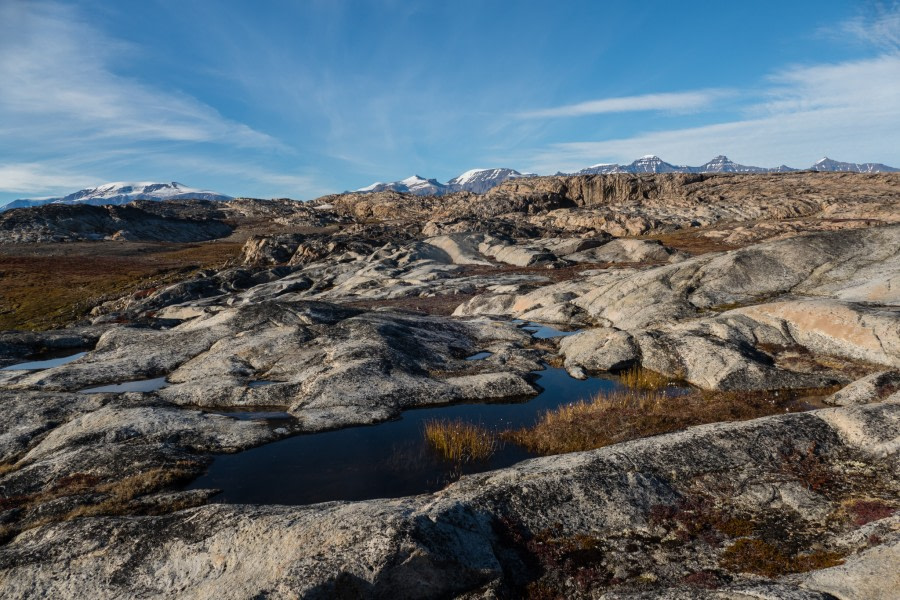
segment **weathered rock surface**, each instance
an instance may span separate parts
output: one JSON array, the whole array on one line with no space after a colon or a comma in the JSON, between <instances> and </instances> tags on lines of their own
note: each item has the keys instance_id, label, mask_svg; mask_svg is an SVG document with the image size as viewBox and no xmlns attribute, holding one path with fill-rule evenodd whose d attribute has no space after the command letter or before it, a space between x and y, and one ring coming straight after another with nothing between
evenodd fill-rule
<instances>
[{"instance_id":1,"label":"weathered rock surface","mask_svg":"<svg viewBox=\"0 0 900 600\"><path fill-rule=\"evenodd\" d=\"M884 533L892 540L869 550L854 546L833 529L819 530L822 517L838 504L824 489L805 491L804 505L793 499L810 474L804 470L784 471L786 453L814 446L819 466L850 481L847 498L877 484L896 495L896 446L882 478L859 474L852 465L867 454L871 438L897 439L898 404L877 404L857 409L855 420L862 437L847 435L841 419L820 420L814 413L776 416L745 423L713 425L591 452L533 460L505 470L467 477L437 494L398 500L324 504L307 507L206 506L163 516L81 518L24 532L0 551L5 596L14 598L38 595L107 598L119 596L250 598L262 593L274 596L333 597L337 595L419 598L468 594L472 597L519 593L535 575L526 564L541 557L531 539L553 522L552 537L542 538L549 551L566 540L590 540L603 558L593 566L593 576L618 578L610 597L649 597L668 588L665 598L703 594L687 575L702 572L732 597L818 597L803 593L866 593L865 597L890 597L895 585L891 578L864 576L889 570L895 554L897 533ZM689 539L666 550L647 539L679 530L678 520L662 521L656 516L700 498L714 498L724 510L749 515L784 515L798 534L815 527L818 546L840 554L853 554L843 566L811 574L800 582L753 578L735 572L727 583L719 575L733 541L715 529L704 537L685 532ZM586 597L591 586L582 578L569 589L573 597Z\"/></svg>"},{"instance_id":2,"label":"weathered rock surface","mask_svg":"<svg viewBox=\"0 0 900 600\"><path fill-rule=\"evenodd\" d=\"M825 400L827 404L839 406L847 406L880 401L900 392L900 371L879 371L851 383Z\"/></svg>"},{"instance_id":3,"label":"weathered rock surface","mask_svg":"<svg viewBox=\"0 0 900 600\"><path fill-rule=\"evenodd\" d=\"M701 175L549 177L507 182L483 195L456 193L434 198L386 192L329 196L308 204L240 199L219 203L158 203L117 208L180 227L227 225L233 252L244 242L242 256L221 269L194 271L96 306L92 324L51 332L0 333L0 368L60 349L87 352L76 361L40 371L0 370L0 588L4 597L443 597L494 598L551 595L579 598L777 598L890 597L898 585L890 578L898 544L900 421L900 229L896 207L900 176L796 173L782 176ZM835 407L738 423L713 424L600 449L526 461L506 469L468 476L440 492L402 499L328 503L304 507L209 505L211 490L184 491L180 484L202 473L216 453L235 452L292 435L395 419L408 408L534 395L533 374L545 361L560 361L574 377L640 366L708 390L771 391L850 383L826 400ZM83 219L42 221L39 212L8 230L15 240L85 239L101 226ZM166 386L146 393L77 393L87 387L164 377ZM535 340L510 320L514 318L582 330L559 340ZM254 411L275 411L277 423L246 419ZM121 237L143 234L110 217ZM178 239L180 229L157 228L158 240Z\"/></svg>"},{"instance_id":4,"label":"weathered rock surface","mask_svg":"<svg viewBox=\"0 0 900 600\"><path fill-rule=\"evenodd\" d=\"M114 239L119 240L145 240L179 242L203 241L228 236L233 229L223 222L214 220L195 220L158 216L133 206L46 205L24 209L13 209L0 214L0 243L43 242Z\"/></svg>"}]
</instances>

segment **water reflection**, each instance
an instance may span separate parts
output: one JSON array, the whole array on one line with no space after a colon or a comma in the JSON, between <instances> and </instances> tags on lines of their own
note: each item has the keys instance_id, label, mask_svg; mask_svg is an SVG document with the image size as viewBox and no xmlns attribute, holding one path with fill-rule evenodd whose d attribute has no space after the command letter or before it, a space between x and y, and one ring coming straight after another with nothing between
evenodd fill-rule
<instances>
[{"instance_id":1,"label":"water reflection","mask_svg":"<svg viewBox=\"0 0 900 600\"><path fill-rule=\"evenodd\" d=\"M398 420L371 426L349 428L328 432L300 435L235 454L216 457L208 472L190 485L187 489L218 488L224 491L215 499L227 503L302 504L333 500L356 500L403 496L434 491L460 475L510 466L534 455L515 445L503 445L487 460L458 466L441 459L426 446L423 436L424 422L435 419L462 419L498 430L531 425L540 413L563 404L589 398L599 392L621 389L621 385L610 379L575 380L562 369L548 368L538 373L538 384L544 389L538 396L518 402L470 404L408 410Z\"/></svg>"},{"instance_id":2,"label":"water reflection","mask_svg":"<svg viewBox=\"0 0 900 600\"><path fill-rule=\"evenodd\" d=\"M157 378L142 380L131 381L79 390L79 393L113 393L136 392L152 392L167 386L168 384L165 376Z\"/></svg>"},{"instance_id":3,"label":"water reflection","mask_svg":"<svg viewBox=\"0 0 900 600\"><path fill-rule=\"evenodd\" d=\"M69 354L41 360L35 360L8 366L0 368L0 371L21 370L41 370L63 365L76 360L86 355L87 351L83 351L73 354ZM66 352L72 352L70 350Z\"/></svg>"}]
</instances>

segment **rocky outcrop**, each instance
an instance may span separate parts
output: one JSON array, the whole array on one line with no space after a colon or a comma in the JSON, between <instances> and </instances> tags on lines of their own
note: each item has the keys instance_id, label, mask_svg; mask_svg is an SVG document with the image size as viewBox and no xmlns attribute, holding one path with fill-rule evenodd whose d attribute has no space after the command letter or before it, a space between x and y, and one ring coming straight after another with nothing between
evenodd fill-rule
<instances>
[{"instance_id":1,"label":"rocky outcrop","mask_svg":"<svg viewBox=\"0 0 900 600\"><path fill-rule=\"evenodd\" d=\"M162 203L124 207L167 222L199 222L204 215L237 229L225 244L233 254L246 239L241 256L220 268L171 273L133 293L98 305L88 321L64 331L0 333L0 377L0 549L0 587L4 597L512 597L561 595L574 598L818 598L890 595L896 587L889 573L898 548L900 393L900 225L895 224L898 176L798 173L775 176L671 174L536 178L508 182L481 196L459 193L432 199L388 192L330 196L308 204L243 199L217 203ZM500 446L504 468L488 473L483 463L442 463L457 482L439 491L406 498L293 506L209 504L214 490L201 489L217 469L212 457L299 435L270 449L414 426L412 419L342 433L328 430L398 420L408 408L429 407L444 414L503 414L544 388L532 407L566 403L654 373L683 382L653 400L666 410L643 411L644 399L625 394L609 401L610 423L646 419L648 432L673 431L687 402L772 403L766 413L803 410L741 423L715 423L602 448L526 461L524 446ZM65 364L39 370L15 369L20 362L62 350L81 353ZM558 324L565 337L534 340L523 322ZM385 460L441 461L420 451L402 448ZM145 391L92 391L92 387L142 381ZM604 371L631 371L602 381L572 381L558 364L579 380ZM504 400L477 408L443 405Z\"/></svg>"},{"instance_id":2,"label":"rocky outcrop","mask_svg":"<svg viewBox=\"0 0 900 600\"><path fill-rule=\"evenodd\" d=\"M227 236L233 229L220 220L193 220L174 217L161 217L132 206L90 206L50 205L40 207L8 210L0 215L0 243L45 242L54 242L109 239L116 240L128 240L182 242L204 241Z\"/></svg>"},{"instance_id":3,"label":"rocky outcrop","mask_svg":"<svg viewBox=\"0 0 900 600\"><path fill-rule=\"evenodd\" d=\"M464 400L519 397L536 393L524 376L541 367L535 356L524 348L530 338L512 325L482 321L460 323L430 317L362 311L321 303L286 299L204 311L182 324L164 331L147 328L114 328L102 335L93 350L73 362L40 371L10 371L3 384L14 390L76 391L109 384L166 376L169 384L155 394L176 405L217 407L240 406L278 406L295 414L304 430L313 431L380 421L397 416L402 409ZM475 369L463 359L484 348L509 349L502 365L491 360L478 362ZM271 385L252 387L254 381L267 381Z\"/></svg>"},{"instance_id":4,"label":"rocky outcrop","mask_svg":"<svg viewBox=\"0 0 900 600\"><path fill-rule=\"evenodd\" d=\"M891 578L865 577L866 569L888 570L899 541L889 518L860 528L827 518L842 505L877 489L896 495L896 447L886 454L875 449L896 438L899 404L878 404L855 409L852 434L843 408L811 414L776 416L746 423L711 425L595 451L534 460L500 471L467 477L437 494L396 500L289 507L208 506L155 517L84 517L27 531L0 550L5 596L12 598L31 596L135 596L245 598L263 593L309 597L406 597L519 595L524 589L581 573L571 584L571 597L586 597L598 582L613 580L611 597L702 597L710 582L737 597L752 588L756 597L817 597L850 589L864 590L868 597L888 597L894 587ZM843 565L802 577L748 576L734 560L736 546L775 548L764 523L788 519L801 549L814 529L816 550L801 550L797 556L847 556ZM808 448L814 448L817 473L829 473L848 484L837 496L802 461ZM683 543L660 547L652 537L678 534ZM888 469L879 475L859 470L859 461ZM885 536L870 550L865 536Z\"/></svg>"}]
</instances>

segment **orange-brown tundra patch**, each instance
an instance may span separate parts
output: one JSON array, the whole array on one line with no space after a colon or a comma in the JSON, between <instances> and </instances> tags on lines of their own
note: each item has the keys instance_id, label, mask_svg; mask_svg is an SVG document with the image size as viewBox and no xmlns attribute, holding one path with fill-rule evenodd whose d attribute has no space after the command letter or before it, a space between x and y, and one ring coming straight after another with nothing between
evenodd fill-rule
<instances>
[{"instance_id":1,"label":"orange-brown tundra patch","mask_svg":"<svg viewBox=\"0 0 900 600\"><path fill-rule=\"evenodd\" d=\"M0 246L0 330L17 329L48 329L69 324L85 316L92 307L103 301L178 278L198 269L222 266L240 253L240 244L232 242L215 242L180 244L114 242L116 241L57 244L30 244Z\"/></svg>"}]
</instances>

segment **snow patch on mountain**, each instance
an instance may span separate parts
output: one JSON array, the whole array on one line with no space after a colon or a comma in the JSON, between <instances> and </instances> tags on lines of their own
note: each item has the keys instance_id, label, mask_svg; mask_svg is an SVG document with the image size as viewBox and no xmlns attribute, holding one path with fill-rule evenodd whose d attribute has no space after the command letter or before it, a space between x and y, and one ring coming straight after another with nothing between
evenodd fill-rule
<instances>
[{"instance_id":1,"label":"snow patch on mountain","mask_svg":"<svg viewBox=\"0 0 900 600\"><path fill-rule=\"evenodd\" d=\"M368 193L386 191L392 191L417 195L443 195L454 192L465 191L476 193L483 193L509 179L536 176L530 173L521 173L515 170L506 168L479 168L469 170L443 184L434 179L427 179L418 175L414 175L405 179L388 183L377 182L365 187L354 190L359 193Z\"/></svg>"},{"instance_id":2,"label":"snow patch on mountain","mask_svg":"<svg viewBox=\"0 0 900 600\"><path fill-rule=\"evenodd\" d=\"M627 173L633 174L644 173L776 173L797 171L797 169L784 165L777 167L769 168L743 165L732 161L723 155L717 156L701 166L677 166L666 162L654 155L646 155L627 165L621 165L613 163L599 163L570 174L579 175ZM896 172L900 170L880 163L843 163L827 158L823 158L812 166L808 170L821 171L842 171L868 173L887 172Z\"/></svg>"},{"instance_id":3,"label":"snow patch on mountain","mask_svg":"<svg viewBox=\"0 0 900 600\"><path fill-rule=\"evenodd\" d=\"M847 172L869 173L886 172L900 172L900 169L892 167L879 163L852 163L836 161L827 157L823 157L812 166L809 170L820 171Z\"/></svg>"},{"instance_id":4,"label":"snow patch on mountain","mask_svg":"<svg viewBox=\"0 0 900 600\"><path fill-rule=\"evenodd\" d=\"M54 204L120 205L138 200L161 201L194 199L199 200L224 201L231 200L230 196L207 190L189 187L177 182L164 183L154 182L111 182L92 188L87 188L62 197L47 197L15 200L0 208L0 211L16 208Z\"/></svg>"}]
</instances>

